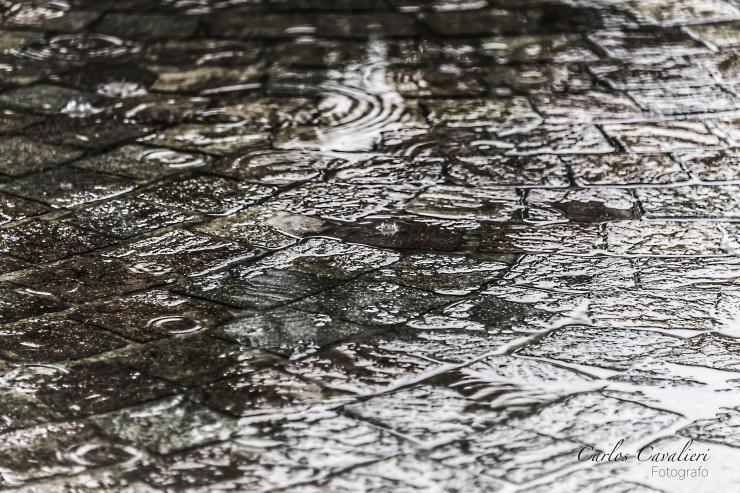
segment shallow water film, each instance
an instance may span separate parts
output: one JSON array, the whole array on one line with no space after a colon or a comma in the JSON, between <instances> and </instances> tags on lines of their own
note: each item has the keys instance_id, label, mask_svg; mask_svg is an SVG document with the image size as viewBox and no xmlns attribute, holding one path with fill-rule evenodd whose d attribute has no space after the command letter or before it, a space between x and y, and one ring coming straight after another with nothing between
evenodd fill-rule
<instances>
[{"instance_id":1,"label":"shallow water film","mask_svg":"<svg viewBox=\"0 0 740 493\"><path fill-rule=\"evenodd\" d=\"M569 493L740 492L740 27L740 2L722 0L0 0L0 490L24 492Z\"/></svg>"}]
</instances>

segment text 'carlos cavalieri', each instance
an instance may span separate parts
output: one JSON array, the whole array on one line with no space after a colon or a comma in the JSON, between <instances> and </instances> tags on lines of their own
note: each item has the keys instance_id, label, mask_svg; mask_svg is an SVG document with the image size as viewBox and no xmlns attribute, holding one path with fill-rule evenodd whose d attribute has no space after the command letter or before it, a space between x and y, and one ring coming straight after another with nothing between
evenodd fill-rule
<instances>
[{"instance_id":1,"label":"text 'carlos cavalieri'","mask_svg":"<svg viewBox=\"0 0 740 493\"><path fill-rule=\"evenodd\" d=\"M694 443L693 438L685 442L681 451L675 450L671 451L657 450L654 446L648 445L639 449L634 457L640 462L657 464L652 466L652 476L682 479L689 478L709 477L709 471L697 463L706 463L710 460L709 449L704 452L693 452L691 448ZM598 450L592 446L585 446L578 452L578 460L583 462L587 461L600 462L622 462L632 460L633 456L629 453L620 451L624 443L624 439L620 439L608 453ZM675 467L681 465L686 466L690 465L694 467ZM663 463L665 467L658 466L659 463Z\"/></svg>"}]
</instances>

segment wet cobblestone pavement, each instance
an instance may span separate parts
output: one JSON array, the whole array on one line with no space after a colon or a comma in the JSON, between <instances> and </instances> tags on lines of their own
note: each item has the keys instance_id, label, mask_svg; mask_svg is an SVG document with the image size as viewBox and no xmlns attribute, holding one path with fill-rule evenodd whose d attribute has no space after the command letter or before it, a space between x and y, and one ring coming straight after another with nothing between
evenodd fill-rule
<instances>
[{"instance_id":1,"label":"wet cobblestone pavement","mask_svg":"<svg viewBox=\"0 0 740 493\"><path fill-rule=\"evenodd\" d=\"M664 493L740 491L740 177L740 4L729 0L77 0L0 2L0 490L29 492L286 491L299 493L380 492ZM697 463L640 462L634 458L639 449L678 452L692 438L692 452L709 452L708 476L693 481L661 477L651 467L698 467ZM584 446L607 453L621 440L630 460L578 460Z\"/></svg>"}]
</instances>

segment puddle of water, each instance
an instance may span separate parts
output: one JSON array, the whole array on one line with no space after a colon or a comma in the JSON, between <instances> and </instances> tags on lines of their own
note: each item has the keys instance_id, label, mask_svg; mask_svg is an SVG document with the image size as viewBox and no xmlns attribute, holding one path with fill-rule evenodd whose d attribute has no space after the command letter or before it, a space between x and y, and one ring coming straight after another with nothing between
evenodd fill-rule
<instances>
[{"instance_id":1,"label":"puddle of water","mask_svg":"<svg viewBox=\"0 0 740 493\"><path fill-rule=\"evenodd\" d=\"M378 40L369 42L362 66L351 66L343 73L331 74L330 79L316 88L317 94L321 95L322 99L318 106L321 117L322 126L316 130L315 141L292 140L288 137L277 145L282 148L311 149L322 151L360 152L371 150L382 132L412 126L424 125L420 117L387 80L387 46L385 42Z\"/></svg>"},{"instance_id":2,"label":"puddle of water","mask_svg":"<svg viewBox=\"0 0 740 493\"><path fill-rule=\"evenodd\" d=\"M731 29L740 11L718 0L564 5L558 0L530 2L459 0L337 0L330 5L314 0L65 0L23 2L0 0L0 467L0 483L33 491L282 490L301 491L486 491L519 492L732 490L736 483L740 337L738 154L740 110L738 39ZM630 454L647 445L670 449L693 437L697 450L712 449L711 481L667 483L641 464L583 464L576 456L583 446L608 447L622 437Z\"/></svg>"}]
</instances>

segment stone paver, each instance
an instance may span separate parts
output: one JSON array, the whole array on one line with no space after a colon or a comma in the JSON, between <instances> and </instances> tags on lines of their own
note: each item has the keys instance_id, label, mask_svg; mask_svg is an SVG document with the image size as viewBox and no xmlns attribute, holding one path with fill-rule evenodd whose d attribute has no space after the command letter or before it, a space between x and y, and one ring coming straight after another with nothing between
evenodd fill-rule
<instances>
[{"instance_id":1,"label":"stone paver","mask_svg":"<svg viewBox=\"0 0 740 493\"><path fill-rule=\"evenodd\" d=\"M0 1L0 491L129 493L239 491L316 493L371 492L642 493L729 492L737 478L740 377L740 6L732 0L637 0L590 2L558 0L86 0L48 2ZM647 444L673 447L683 439L710 450L709 477L692 484L650 476L650 466L633 461L579 461L584 446L607 452L622 438L624 451Z\"/></svg>"}]
</instances>

